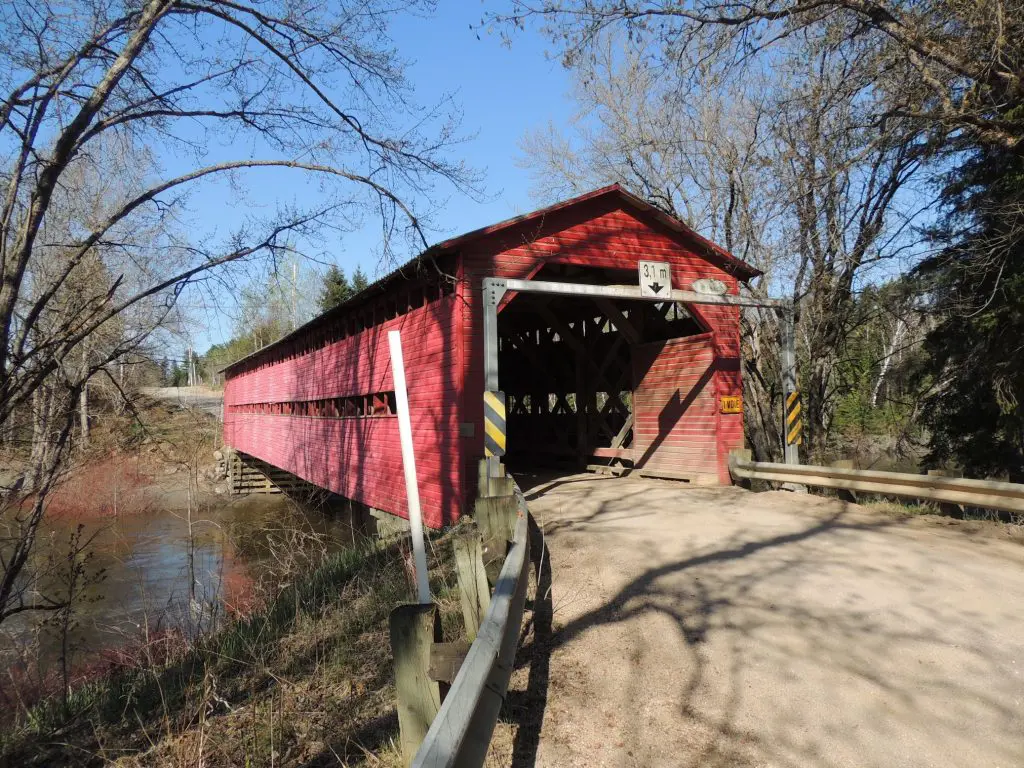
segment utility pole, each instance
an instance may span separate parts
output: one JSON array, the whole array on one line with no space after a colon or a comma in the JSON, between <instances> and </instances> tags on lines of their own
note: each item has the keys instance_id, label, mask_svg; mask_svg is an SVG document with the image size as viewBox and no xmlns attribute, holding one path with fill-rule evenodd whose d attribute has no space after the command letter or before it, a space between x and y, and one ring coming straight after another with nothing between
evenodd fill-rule
<instances>
[{"instance_id":1,"label":"utility pole","mask_svg":"<svg viewBox=\"0 0 1024 768\"><path fill-rule=\"evenodd\" d=\"M298 263L297 258L294 258L292 265L292 330L298 327L297 316L297 283Z\"/></svg>"}]
</instances>

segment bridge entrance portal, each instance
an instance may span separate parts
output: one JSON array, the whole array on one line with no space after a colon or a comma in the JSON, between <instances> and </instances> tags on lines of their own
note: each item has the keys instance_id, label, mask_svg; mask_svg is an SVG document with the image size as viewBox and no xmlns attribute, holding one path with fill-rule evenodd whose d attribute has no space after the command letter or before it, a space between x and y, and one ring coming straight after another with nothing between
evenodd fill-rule
<instances>
[{"instance_id":1,"label":"bridge entrance portal","mask_svg":"<svg viewBox=\"0 0 1024 768\"><path fill-rule=\"evenodd\" d=\"M707 317L717 310L736 316L737 307L756 302L736 296L703 295L680 290L661 300L644 296L622 271L549 265L531 280L484 280L486 389L506 393L508 464L586 468L617 473L629 472L702 482L723 482L722 470L729 448L742 443L742 416L725 405L741 397L738 339L733 343L717 338Z\"/></svg>"}]
</instances>

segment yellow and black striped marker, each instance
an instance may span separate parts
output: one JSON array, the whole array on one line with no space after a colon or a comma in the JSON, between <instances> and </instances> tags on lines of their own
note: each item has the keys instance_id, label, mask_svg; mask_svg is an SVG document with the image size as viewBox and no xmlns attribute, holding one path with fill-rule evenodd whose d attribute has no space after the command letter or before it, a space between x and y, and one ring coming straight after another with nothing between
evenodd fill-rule
<instances>
[{"instance_id":1,"label":"yellow and black striped marker","mask_svg":"<svg viewBox=\"0 0 1024 768\"><path fill-rule=\"evenodd\" d=\"M798 391L794 391L789 394L786 401L786 418L787 440L788 445L802 445L802 425L800 395Z\"/></svg>"},{"instance_id":2,"label":"yellow and black striped marker","mask_svg":"<svg viewBox=\"0 0 1024 768\"><path fill-rule=\"evenodd\" d=\"M506 403L504 391L484 391L484 431L485 453L486 457L496 457L505 455L506 449Z\"/></svg>"}]
</instances>

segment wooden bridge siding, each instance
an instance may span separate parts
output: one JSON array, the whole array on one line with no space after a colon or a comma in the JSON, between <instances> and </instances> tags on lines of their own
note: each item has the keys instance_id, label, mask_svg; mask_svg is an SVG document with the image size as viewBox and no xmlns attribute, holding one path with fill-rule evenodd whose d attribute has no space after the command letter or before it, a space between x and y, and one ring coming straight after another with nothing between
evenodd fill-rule
<instances>
[{"instance_id":1,"label":"wooden bridge siding","mask_svg":"<svg viewBox=\"0 0 1024 768\"><path fill-rule=\"evenodd\" d=\"M716 405L722 396L742 396L740 309L735 307L703 305L690 307L690 311L708 327L713 328L712 344L715 357L715 373L713 381ZM719 484L730 485L729 456L732 450L744 448L743 414L722 414L718 408L715 415L716 421L718 472Z\"/></svg>"},{"instance_id":2,"label":"wooden bridge siding","mask_svg":"<svg viewBox=\"0 0 1024 768\"><path fill-rule=\"evenodd\" d=\"M718 407L713 378L715 361L712 334L707 333L642 345L634 353L634 459L638 468L703 477L718 477Z\"/></svg>"},{"instance_id":3,"label":"wooden bridge siding","mask_svg":"<svg viewBox=\"0 0 1024 768\"><path fill-rule=\"evenodd\" d=\"M465 376L463 420L476 424L474 439L463 441L469 463L482 454L483 324L480 302L483 276L529 279L547 263L636 271L639 259L670 261L675 288L686 289L697 279L714 278L725 282L728 294L738 294L738 280L709 258L697 253L684 236L669 229L643 213L623 208L615 200L596 200L587 204L551 214L538 226L532 222L506 230L478 243L472 250L463 253L461 270L465 291L462 340ZM714 374L708 385L715 395L740 394L739 355L739 311L738 307L690 307L691 313L713 333L712 346L716 357ZM717 431L711 453L718 452L717 472L720 483L729 484L728 453L743 444L742 415L720 415L708 416ZM703 451L706 446L695 441L694 448ZM473 477L468 466L466 478Z\"/></svg>"},{"instance_id":4,"label":"wooden bridge siding","mask_svg":"<svg viewBox=\"0 0 1024 768\"><path fill-rule=\"evenodd\" d=\"M463 503L462 458L458 435L458 405L461 399L461 375L457 353L457 296L450 295L357 334L260 370L229 378L225 392L225 441L233 447L291 472L315 484L378 509L408 517L396 416L342 418L231 413L232 404L299 401L368 394L393 390L387 330L401 329L424 520L435 528L456 520Z\"/></svg>"}]
</instances>

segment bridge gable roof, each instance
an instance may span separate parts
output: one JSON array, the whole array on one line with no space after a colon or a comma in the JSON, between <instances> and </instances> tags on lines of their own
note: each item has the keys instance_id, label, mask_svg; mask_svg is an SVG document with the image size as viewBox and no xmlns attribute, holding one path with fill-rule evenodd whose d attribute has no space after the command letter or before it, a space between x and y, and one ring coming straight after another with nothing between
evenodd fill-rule
<instances>
[{"instance_id":1,"label":"bridge gable roof","mask_svg":"<svg viewBox=\"0 0 1024 768\"><path fill-rule=\"evenodd\" d=\"M543 222L575 208L598 208L613 203L676 234L696 252L742 281L746 281L761 275L762 271L743 261L712 241L702 236L680 219L665 212L615 183L522 215L462 234L437 244L419 257L461 250L489 239L498 240L511 230L542 226Z\"/></svg>"},{"instance_id":2,"label":"bridge gable roof","mask_svg":"<svg viewBox=\"0 0 1024 768\"><path fill-rule=\"evenodd\" d=\"M438 260L455 256L470 249L477 250L502 249L509 241L528 232L539 233L547 227L558 230L558 221L568 217L584 218L591 211L598 212L619 207L651 225L670 232L700 256L742 281L747 281L764 273L696 232L683 221L661 210L615 183L554 204L549 206L453 237L432 246L408 262L368 286L339 305L318 316L259 350L220 369L230 376L233 369L247 361L264 356L283 343L323 326L355 309L369 300L388 292L395 284L415 282L428 275L436 277Z\"/></svg>"}]
</instances>

